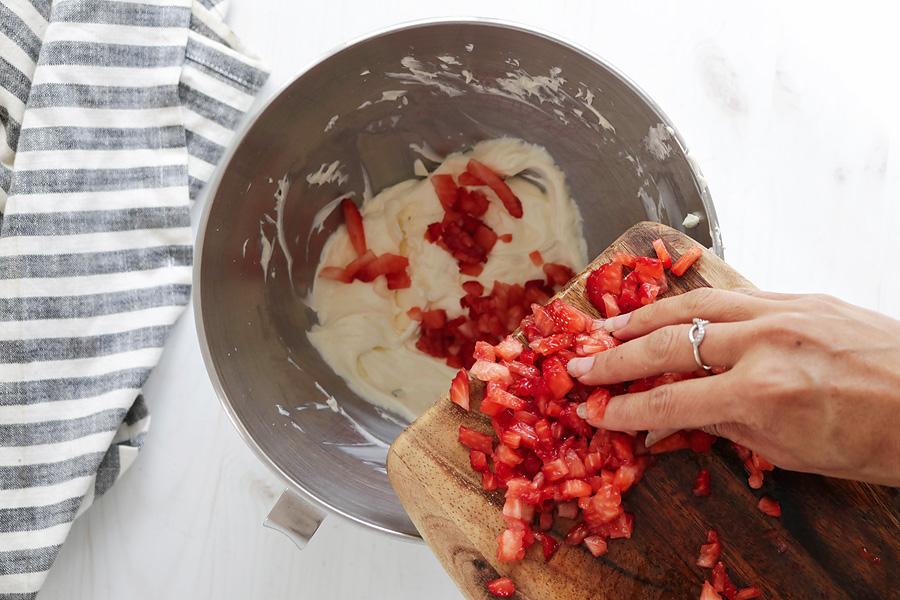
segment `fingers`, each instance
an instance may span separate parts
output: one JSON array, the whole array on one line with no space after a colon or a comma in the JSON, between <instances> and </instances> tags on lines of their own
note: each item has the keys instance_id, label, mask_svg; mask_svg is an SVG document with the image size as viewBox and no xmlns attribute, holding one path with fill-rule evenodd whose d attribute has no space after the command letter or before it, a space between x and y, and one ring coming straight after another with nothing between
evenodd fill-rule
<instances>
[{"instance_id":1,"label":"fingers","mask_svg":"<svg viewBox=\"0 0 900 600\"><path fill-rule=\"evenodd\" d=\"M793 300L801 299L809 296L809 294L798 294L778 293L748 288L737 288L730 291L747 296L761 299L778 301Z\"/></svg>"},{"instance_id":2,"label":"fingers","mask_svg":"<svg viewBox=\"0 0 900 600\"><path fill-rule=\"evenodd\" d=\"M709 288L700 288L673 297L661 299L652 304L606 320L605 327L619 339L628 340L638 337L665 326L691 322L693 318L702 318L716 323L748 320L765 312L768 304L767 300L749 294Z\"/></svg>"},{"instance_id":3,"label":"fingers","mask_svg":"<svg viewBox=\"0 0 900 600\"><path fill-rule=\"evenodd\" d=\"M587 385L608 385L668 373L675 373L693 371L699 368L693 353L693 346L689 338L690 325L675 325L661 328L616 347L588 357L571 359L568 364L569 373ZM705 326L705 336L698 349L702 361L709 366L731 367L735 365L745 347L741 342L745 337L748 326L743 323L710 323Z\"/></svg>"},{"instance_id":4,"label":"fingers","mask_svg":"<svg viewBox=\"0 0 900 600\"><path fill-rule=\"evenodd\" d=\"M688 380L660 386L645 392L615 396L611 398L601 420L587 421L593 426L617 431L638 430L665 430L696 429L722 423L736 422L735 404L729 391L732 384L729 373L720 375Z\"/></svg>"}]
</instances>

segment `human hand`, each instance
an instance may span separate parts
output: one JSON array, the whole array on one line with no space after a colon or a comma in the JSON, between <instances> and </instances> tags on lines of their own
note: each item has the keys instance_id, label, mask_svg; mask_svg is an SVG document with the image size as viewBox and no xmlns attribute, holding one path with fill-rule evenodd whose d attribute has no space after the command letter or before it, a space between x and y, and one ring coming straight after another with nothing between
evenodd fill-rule
<instances>
[{"instance_id":1,"label":"human hand","mask_svg":"<svg viewBox=\"0 0 900 600\"><path fill-rule=\"evenodd\" d=\"M728 291L705 288L672 297L606 321L607 330L626 343L591 357L571 359L568 372L587 385L611 384L664 373L697 370L688 332L694 316L709 320L699 351L705 364L728 369L722 374L667 384L644 392L613 396L602 420L589 421L591 425L619 431L701 429L745 445L781 468L896 486L900 485L900 322L883 315L822 295L787 295L748 290Z\"/></svg>"}]
</instances>

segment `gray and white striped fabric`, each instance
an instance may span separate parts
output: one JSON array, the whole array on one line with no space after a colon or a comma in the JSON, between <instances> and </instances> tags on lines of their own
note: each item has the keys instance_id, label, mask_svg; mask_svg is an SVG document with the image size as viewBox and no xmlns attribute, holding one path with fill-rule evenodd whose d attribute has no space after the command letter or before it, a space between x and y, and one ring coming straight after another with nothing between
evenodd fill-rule
<instances>
[{"instance_id":1,"label":"gray and white striped fabric","mask_svg":"<svg viewBox=\"0 0 900 600\"><path fill-rule=\"evenodd\" d=\"M111 486L137 456L150 420L139 391L158 360L170 326L181 313L190 293L192 246L189 206L231 140L236 125L268 75L264 67L240 43L222 20L227 3L210 0L0 0L0 311L0 598L35 598L76 516Z\"/></svg>"}]
</instances>

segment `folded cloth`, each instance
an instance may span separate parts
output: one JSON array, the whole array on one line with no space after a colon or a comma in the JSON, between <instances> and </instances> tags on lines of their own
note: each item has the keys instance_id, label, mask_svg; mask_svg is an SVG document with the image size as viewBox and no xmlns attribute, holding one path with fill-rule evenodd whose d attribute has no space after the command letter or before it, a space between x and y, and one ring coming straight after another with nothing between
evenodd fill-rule
<instances>
[{"instance_id":1,"label":"folded cloth","mask_svg":"<svg viewBox=\"0 0 900 600\"><path fill-rule=\"evenodd\" d=\"M188 300L191 280L192 240L188 207L222 155L242 114L249 109L268 72L223 23L225 3L215 0L0 0L0 311L0 598L35 598L75 518L112 485L134 460L150 422L140 391L161 353L168 331Z\"/></svg>"}]
</instances>

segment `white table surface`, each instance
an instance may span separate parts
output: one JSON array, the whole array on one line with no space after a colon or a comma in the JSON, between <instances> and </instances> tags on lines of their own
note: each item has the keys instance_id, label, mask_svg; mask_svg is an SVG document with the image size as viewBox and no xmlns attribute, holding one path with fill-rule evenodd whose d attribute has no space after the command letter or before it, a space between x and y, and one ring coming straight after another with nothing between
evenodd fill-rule
<instances>
[{"instance_id":1,"label":"white table surface","mask_svg":"<svg viewBox=\"0 0 900 600\"><path fill-rule=\"evenodd\" d=\"M556 33L599 54L628 74L662 106L686 139L706 175L718 213L728 261L758 286L777 291L822 291L900 318L900 273L895 225L900 217L900 131L898 120L896 10L855 2L839 10L826 10L823 3L751 6L756 3L604 2L597 0L463 0L439 5L415 0L355 1L235 0L227 21L248 46L267 59L273 70L263 98L330 49L369 32L409 20L443 16L484 16L512 20ZM38 598L145 599L179 598L449 599L462 597L426 546L399 541L329 516L304 551L297 550L287 538L260 525L283 487L246 447L220 407L201 360L191 309L176 324L162 359L143 391L153 414L145 449L125 476L75 524Z\"/></svg>"}]
</instances>

